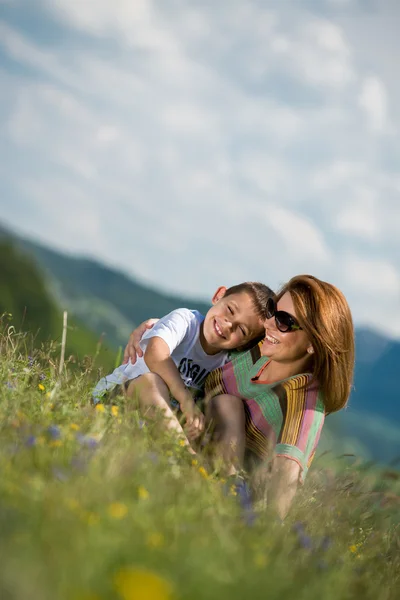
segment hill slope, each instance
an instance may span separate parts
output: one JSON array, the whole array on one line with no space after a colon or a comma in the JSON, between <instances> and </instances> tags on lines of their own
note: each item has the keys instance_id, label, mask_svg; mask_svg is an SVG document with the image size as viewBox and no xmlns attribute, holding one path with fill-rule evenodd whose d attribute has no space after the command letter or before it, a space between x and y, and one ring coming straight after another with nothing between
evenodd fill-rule
<instances>
[{"instance_id":1,"label":"hill slope","mask_svg":"<svg viewBox=\"0 0 400 600\"><path fill-rule=\"evenodd\" d=\"M11 324L15 326L16 331L29 331L32 335L32 339L28 336L25 340L28 350L40 347L42 343L50 340L61 341L62 325L62 311L48 292L42 275L37 265L29 257L3 238L0 242L0 315L10 314L4 321L6 325ZM70 315L68 325L66 351L66 357L73 355L78 361L83 359L85 355L94 356L99 338L94 332L86 328L75 318ZM103 345L98 356L98 364L109 370L114 363L116 352Z\"/></svg>"}]
</instances>

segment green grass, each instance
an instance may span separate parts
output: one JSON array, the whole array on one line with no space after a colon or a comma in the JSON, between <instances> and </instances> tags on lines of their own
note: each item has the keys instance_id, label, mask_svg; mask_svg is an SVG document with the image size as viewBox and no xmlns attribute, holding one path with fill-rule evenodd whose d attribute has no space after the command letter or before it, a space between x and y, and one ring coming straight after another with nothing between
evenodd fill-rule
<instances>
[{"instance_id":1,"label":"green grass","mask_svg":"<svg viewBox=\"0 0 400 600\"><path fill-rule=\"evenodd\" d=\"M308 600L352 599L391 600L400 596L400 489L397 471L389 469L385 472L347 456L336 458L329 453L315 460L303 488L299 491L293 510L282 525L270 512L258 507L252 515L242 510L238 497L224 491L224 483L204 466L200 456L195 463L174 438L156 435L135 410L127 410L121 397L117 409L105 405L103 412L89 405L90 389L97 372L92 360L82 366L66 367L60 386L56 387L59 347L41 348L29 359L19 336L0 336L0 469L0 599L5 600L79 600L112 599L119 600L214 599L270 598Z\"/></svg>"}]
</instances>

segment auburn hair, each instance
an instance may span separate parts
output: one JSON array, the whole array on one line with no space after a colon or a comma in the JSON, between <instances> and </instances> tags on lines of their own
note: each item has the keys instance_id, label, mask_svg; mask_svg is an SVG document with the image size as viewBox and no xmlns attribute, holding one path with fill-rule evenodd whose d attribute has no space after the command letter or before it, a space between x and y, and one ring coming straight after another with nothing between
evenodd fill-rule
<instances>
[{"instance_id":1,"label":"auburn hair","mask_svg":"<svg viewBox=\"0 0 400 600\"><path fill-rule=\"evenodd\" d=\"M310 357L310 367L313 375L312 382L318 381L322 392L326 411L328 414L339 410L346 405L351 391L353 380L355 347L354 338L354 328L350 308L343 294L338 288L311 275L300 275L294 277L280 289L276 297L277 301L288 291L293 301L297 319L313 347L314 352Z\"/></svg>"}]
</instances>

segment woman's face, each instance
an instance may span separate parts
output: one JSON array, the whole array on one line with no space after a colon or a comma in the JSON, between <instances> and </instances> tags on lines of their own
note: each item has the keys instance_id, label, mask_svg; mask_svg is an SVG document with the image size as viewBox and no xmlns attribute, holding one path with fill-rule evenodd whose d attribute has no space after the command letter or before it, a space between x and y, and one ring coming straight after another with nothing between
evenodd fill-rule
<instances>
[{"instance_id":1,"label":"woman's face","mask_svg":"<svg viewBox=\"0 0 400 600\"><path fill-rule=\"evenodd\" d=\"M279 362L289 363L300 360L309 356L307 349L311 348L311 344L304 331L300 330L283 333L276 328L275 318L265 320L265 337L261 349L261 354ZM290 293L287 291L277 303L277 310L287 312L297 320L297 316Z\"/></svg>"}]
</instances>

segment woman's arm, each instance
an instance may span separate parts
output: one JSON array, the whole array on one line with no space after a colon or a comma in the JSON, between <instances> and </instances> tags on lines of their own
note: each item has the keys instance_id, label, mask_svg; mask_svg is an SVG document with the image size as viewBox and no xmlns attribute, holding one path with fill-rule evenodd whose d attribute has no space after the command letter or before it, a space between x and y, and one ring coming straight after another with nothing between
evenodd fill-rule
<instances>
[{"instance_id":1,"label":"woman's arm","mask_svg":"<svg viewBox=\"0 0 400 600\"><path fill-rule=\"evenodd\" d=\"M152 328L159 319L153 318L145 321L141 323L138 327L134 329L130 335L128 342L125 348L124 353L123 364L129 363L129 358L133 365L136 361L137 357L143 357L143 352L140 346L140 342L142 337L147 330Z\"/></svg>"},{"instance_id":2,"label":"woman's arm","mask_svg":"<svg viewBox=\"0 0 400 600\"><path fill-rule=\"evenodd\" d=\"M297 490L300 474L300 465L292 459L281 456L276 456L273 462L272 471L272 475L268 492L268 502L271 508L276 511L281 519L285 518L290 508Z\"/></svg>"}]
</instances>

